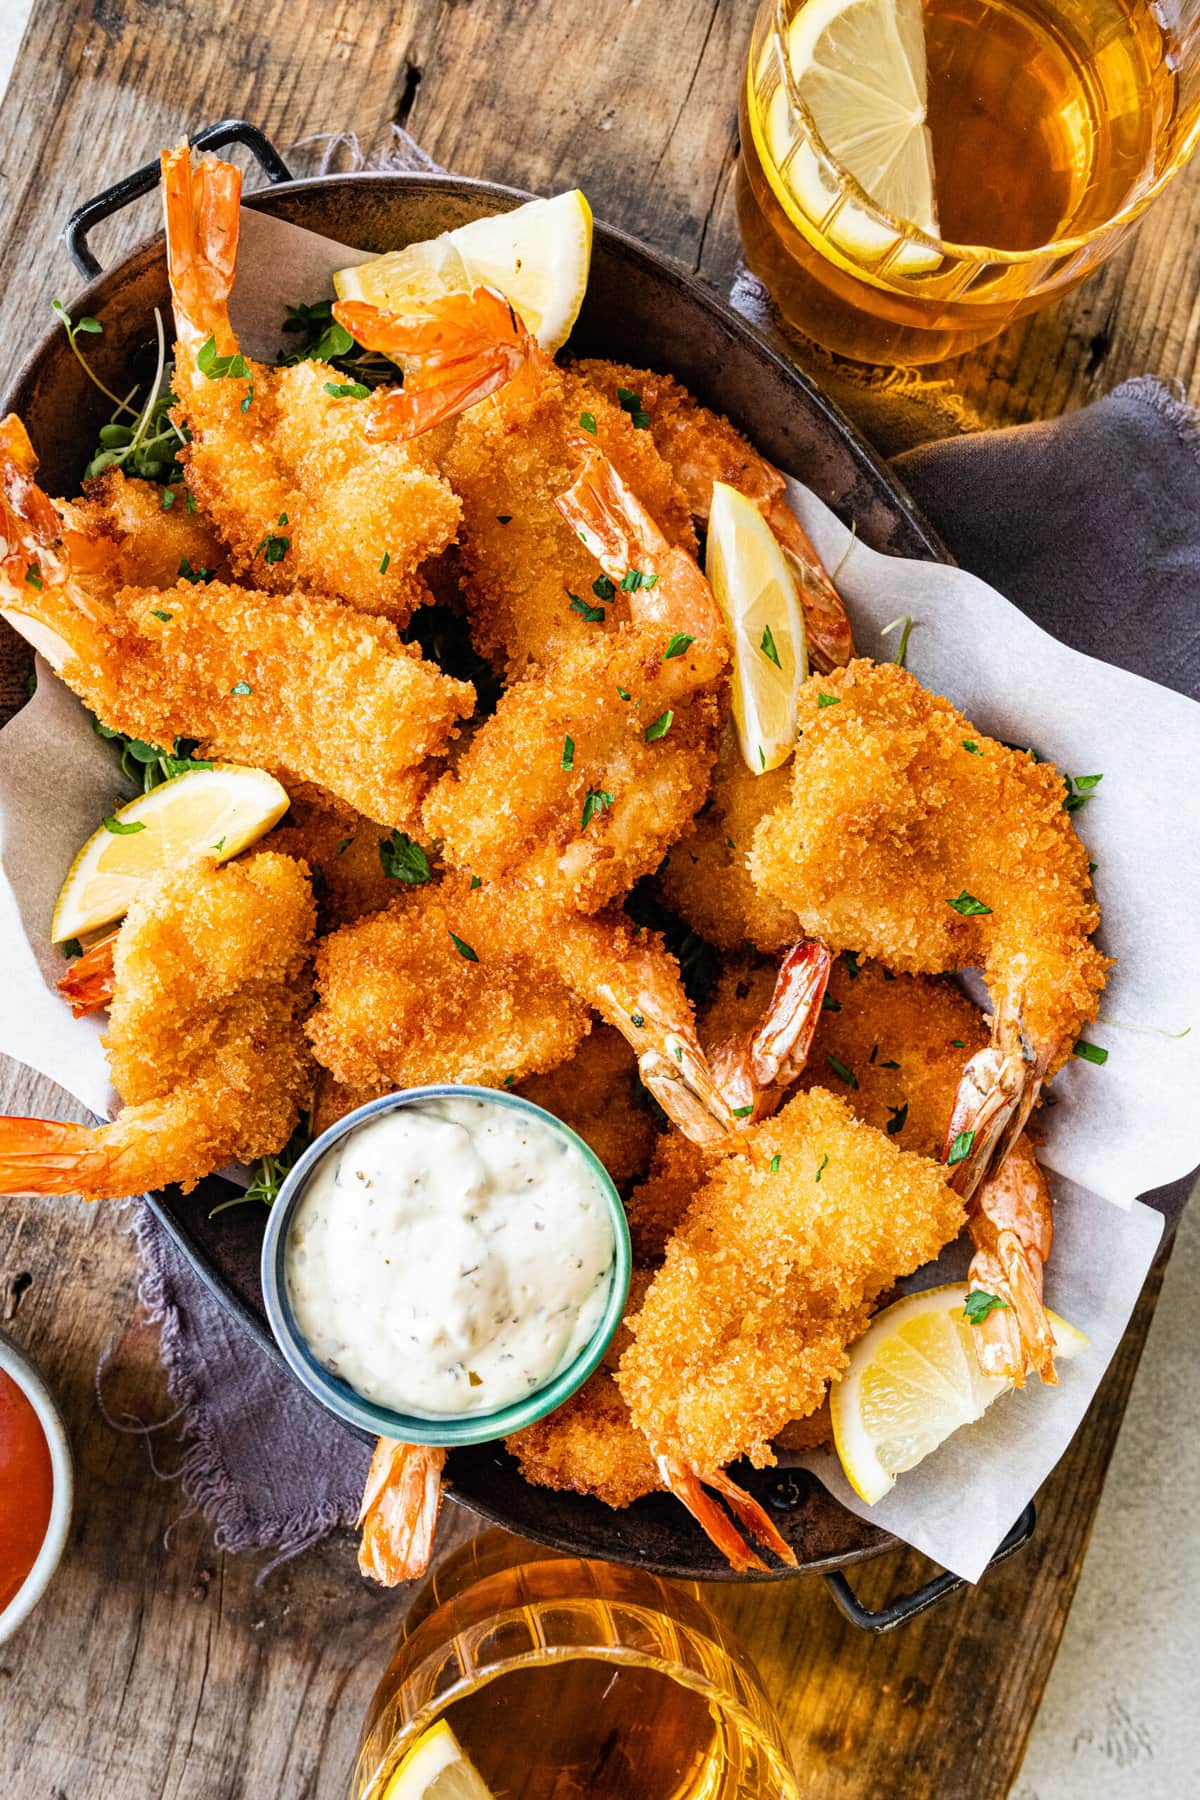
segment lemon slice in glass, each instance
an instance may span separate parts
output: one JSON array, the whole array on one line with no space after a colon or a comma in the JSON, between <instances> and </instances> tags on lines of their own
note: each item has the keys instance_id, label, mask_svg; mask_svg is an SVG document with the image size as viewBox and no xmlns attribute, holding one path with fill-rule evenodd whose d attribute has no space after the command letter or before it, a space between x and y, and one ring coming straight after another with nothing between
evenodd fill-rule
<instances>
[{"instance_id":1,"label":"lemon slice in glass","mask_svg":"<svg viewBox=\"0 0 1200 1800\"><path fill-rule=\"evenodd\" d=\"M334 286L339 300L358 300L396 313L454 291L470 291L483 284L495 288L511 301L542 348L552 353L564 343L580 310L588 280L592 239L592 213L584 194L576 188L550 199L533 200L507 212L478 219L443 235L335 273Z\"/></svg>"},{"instance_id":2,"label":"lemon slice in glass","mask_svg":"<svg viewBox=\"0 0 1200 1800\"><path fill-rule=\"evenodd\" d=\"M378 1800L494 1800L492 1790L483 1782L446 1721L441 1720L425 1731L401 1761L378 1796Z\"/></svg>"},{"instance_id":3,"label":"lemon slice in glass","mask_svg":"<svg viewBox=\"0 0 1200 1800\"><path fill-rule=\"evenodd\" d=\"M997 1397L1012 1390L1012 1382L980 1373L964 1308L969 1290L965 1283L931 1288L900 1300L879 1313L851 1352L846 1374L831 1389L831 1411L835 1445L845 1475L860 1498L872 1505L890 1490L898 1474L915 1466L962 1426L977 1421ZM1088 1345L1085 1335L1049 1311L1057 1357L1066 1361Z\"/></svg>"},{"instance_id":4,"label":"lemon slice in glass","mask_svg":"<svg viewBox=\"0 0 1200 1800\"><path fill-rule=\"evenodd\" d=\"M808 673L806 642L796 583L783 550L756 506L731 486L716 481L713 490L706 548L706 573L730 631L732 646L732 709L740 749L747 766L757 774L778 767L791 755L795 742L796 696Z\"/></svg>"},{"instance_id":5,"label":"lemon slice in glass","mask_svg":"<svg viewBox=\"0 0 1200 1800\"><path fill-rule=\"evenodd\" d=\"M933 155L926 119L927 79L922 0L807 0L792 19L786 50L795 84L832 159L849 173L877 206L931 236L938 236ZM781 85L768 112L767 129L771 159L785 170L786 183L811 221L823 222L840 195L803 136L793 145L795 126L785 89ZM889 272L909 275L940 266L941 256L920 243L905 241L850 200L844 200L823 228L830 240L847 254L871 262L892 251Z\"/></svg>"},{"instance_id":6,"label":"lemon slice in glass","mask_svg":"<svg viewBox=\"0 0 1200 1800\"><path fill-rule=\"evenodd\" d=\"M274 777L259 769L231 764L217 764L179 774L120 808L89 838L77 855L57 899L50 936L55 943L84 935L123 916L142 884L206 848L223 863L265 834L282 816L290 802L286 791Z\"/></svg>"}]
</instances>

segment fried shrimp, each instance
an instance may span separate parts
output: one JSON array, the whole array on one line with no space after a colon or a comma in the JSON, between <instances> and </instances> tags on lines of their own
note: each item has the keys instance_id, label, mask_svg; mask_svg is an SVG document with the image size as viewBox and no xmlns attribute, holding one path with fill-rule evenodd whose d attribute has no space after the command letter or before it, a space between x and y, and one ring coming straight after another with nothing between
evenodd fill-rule
<instances>
[{"instance_id":1,"label":"fried shrimp","mask_svg":"<svg viewBox=\"0 0 1200 1800\"><path fill-rule=\"evenodd\" d=\"M93 1130L81 1125L19 1118L0 1119L0 1184L8 1193L78 1193L87 1199L116 1197L177 1182L187 1188L231 1160L255 1160L284 1148L310 1092L313 1070L301 1023L310 995L307 973L315 917L310 887L303 867L282 855L260 854L219 867L210 861L186 864L148 887L136 898L116 939L107 1050L122 1109L112 1123Z\"/></svg>"},{"instance_id":2,"label":"fried shrimp","mask_svg":"<svg viewBox=\"0 0 1200 1800\"><path fill-rule=\"evenodd\" d=\"M563 1120L586 1141L622 1189L645 1173L658 1134L638 1078L637 1060L626 1040L611 1026L599 1025L585 1038L569 1058L547 1072L523 1080L515 1091Z\"/></svg>"},{"instance_id":3,"label":"fried shrimp","mask_svg":"<svg viewBox=\"0 0 1200 1800\"><path fill-rule=\"evenodd\" d=\"M190 569L199 579L226 578L231 572L226 548L183 484L168 487L124 475L119 468L111 467L85 485L82 497L74 502L54 501L66 527L87 535L95 545L107 595L123 587L162 588L174 586Z\"/></svg>"},{"instance_id":4,"label":"fried shrimp","mask_svg":"<svg viewBox=\"0 0 1200 1800\"><path fill-rule=\"evenodd\" d=\"M172 416L192 437L180 452L190 489L226 540L236 573L282 595L299 586L404 624L427 596L420 565L452 542L459 523L460 504L423 449L367 440L365 404L337 370L316 361L278 369L243 358L229 321L228 306L236 265L241 174L232 164L209 159L194 166L186 142L162 156L162 181L170 283L177 335L173 386L179 402Z\"/></svg>"},{"instance_id":5,"label":"fried shrimp","mask_svg":"<svg viewBox=\"0 0 1200 1800\"><path fill-rule=\"evenodd\" d=\"M576 366L579 377L599 392L625 394L646 421L659 453L686 494L695 521L707 526L714 482L719 481L731 486L754 503L776 536L796 577L810 658L815 669L826 670L846 664L854 654L852 631L840 598L807 535L787 502L785 478L723 417L704 407L673 377L604 361L584 361Z\"/></svg>"},{"instance_id":6,"label":"fried shrimp","mask_svg":"<svg viewBox=\"0 0 1200 1800\"><path fill-rule=\"evenodd\" d=\"M281 823L260 842L260 849L276 850L305 862L311 871L320 930L327 932L386 908L403 888L402 881L385 873L384 857L394 864L393 847L399 848L393 834L310 782L288 781L289 807Z\"/></svg>"},{"instance_id":7,"label":"fried shrimp","mask_svg":"<svg viewBox=\"0 0 1200 1800\"><path fill-rule=\"evenodd\" d=\"M1109 962L1091 941L1099 921L1085 850L1064 807L1064 783L1054 767L981 735L949 702L925 692L906 670L859 661L843 671L809 680L800 696L792 791L787 801L759 826L749 860L752 876L776 899L795 910L804 930L835 948L861 952L901 971L930 973L982 966L995 1010L990 1045L968 1063L947 1129L946 1153L953 1157L955 1183L968 1193L1007 1154L1043 1084L1069 1056L1082 1026L1095 1017Z\"/></svg>"},{"instance_id":8,"label":"fried shrimp","mask_svg":"<svg viewBox=\"0 0 1200 1800\"><path fill-rule=\"evenodd\" d=\"M742 1455L761 1467L774 1461L770 1442L789 1420L805 1416L821 1404L828 1381L845 1367L847 1345L862 1331L873 1298L935 1255L963 1227L964 1205L935 1164L900 1150L884 1135L856 1121L845 1104L823 1089L794 1096L776 1117L752 1129L752 1153L734 1153L714 1163L673 1237L641 1309L629 1322L635 1341L622 1358L617 1380L635 1426L644 1433L667 1484L739 1568L762 1566L705 1489L724 1496L741 1525L781 1555L791 1555L765 1515L723 1472Z\"/></svg>"}]
</instances>

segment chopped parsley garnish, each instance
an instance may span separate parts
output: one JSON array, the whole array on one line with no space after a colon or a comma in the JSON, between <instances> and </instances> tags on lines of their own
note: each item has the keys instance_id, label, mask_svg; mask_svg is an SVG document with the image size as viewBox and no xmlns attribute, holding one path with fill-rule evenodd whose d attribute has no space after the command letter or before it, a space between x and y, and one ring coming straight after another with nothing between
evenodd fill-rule
<instances>
[{"instance_id":1,"label":"chopped parsley garnish","mask_svg":"<svg viewBox=\"0 0 1200 1800\"><path fill-rule=\"evenodd\" d=\"M974 1143L976 1133L973 1129L959 1132L954 1139L946 1159L947 1166L952 1167L965 1160L970 1156Z\"/></svg>"},{"instance_id":2,"label":"chopped parsley garnish","mask_svg":"<svg viewBox=\"0 0 1200 1800\"><path fill-rule=\"evenodd\" d=\"M769 1169L771 1173L778 1172L781 1164L781 1154L774 1154L770 1160Z\"/></svg>"},{"instance_id":3,"label":"chopped parsley garnish","mask_svg":"<svg viewBox=\"0 0 1200 1800\"><path fill-rule=\"evenodd\" d=\"M628 702L632 699L630 693L618 685L616 689L619 695L624 701Z\"/></svg>"},{"instance_id":4,"label":"chopped parsley garnish","mask_svg":"<svg viewBox=\"0 0 1200 1800\"><path fill-rule=\"evenodd\" d=\"M471 892L483 886L481 878L476 875L472 875L469 886Z\"/></svg>"},{"instance_id":5,"label":"chopped parsley garnish","mask_svg":"<svg viewBox=\"0 0 1200 1800\"><path fill-rule=\"evenodd\" d=\"M290 547L290 538L269 533L261 540L255 551L253 561L261 552L267 564L274 564L281 561ZM276 523L281 526L288 524L288 516L286 512L281 512Z\"/></svg>"},{"instance_id":6,"label":"chopped parsley garnish","mask_svg":"<svg viewBox=\"0 0 1200 1800\"><path fill-rule=\"evenodd\" d=\"M961 1048L965 1047L965 1041L957 1038L950 1040L952 1046L955 1047Z\"/></svg>"},{"instance_id":7,"label":"chopped parsley garnish","mask_svg":"<svg viewBox=\"0 0 1200 1800\"><path fill-rule=\"evenodd\" d=\"M1080 1039L1074 1046L1074 1055L1084 1060L1097 1065L1103 1065L1107 1061L1109 1052L1105 1049Z\"/></svg>"},{"instance_id":8,"label":"chopped parsley garnish","mask_svg":"<svg viewBox=\"0 0 1200 1800\"><path fill-rule=\"evenodd\" d=\"M463 959L472 962L478 963L479 959L474 949L451 930L449 934L456 949Z\"/></svg>"},{"instance_id":9,"label":"chopped parsley garnish","mask_svg":"<svg viewBox=\"0 0 1200 1800\"><path fill-rule=\"evenodd\" d=\"M1063 776L1066 787L1065 810L1072 812L1079 810L1092 796L1094 790L1103 778L1102 773L1079 777Z\"/></svg>"},{"instance_id":10,"label":"chopped parsley garnish","mask_svg":"<svg viewBox=\"0 0 1200 1800\"><path fill-rule=\"evenodd\" d=\"M223 850L226 840L224 834L216 844L212 845L211 848L215 853L219 853Z\"/></svg>"},{"instance_id":11,"label":"chopped parsley garnish","mask_svg":"<svg viewBox=\"0 0 1200 1800\"><path fill-rule=\"evenodd\" d=\"M385 876L412 885L422 884L433 879L426 851L405 833L393 829L390 837L378 840L380 862Z\"/></svg>"},{"instance_id":12,"label":"chopped parsley garnish","mask_svg":"<svg viewBox=\"0 0 1200 1800\"><path fill-rule=\"evenodd\" d=\"M110 833L116 835L131 835L146 830L144 823L137 821L123 822L115 817L109 816L102 820L103 828Z\"/></svg>"},{"instance_id":13,"label":"chopped parsley garnish","mask_svg":"<svg viewBox=\"0 0 1200 1800\"><path fill-rule=\"evenodd\" d=\"M635 1028L641 1029L644 1028L645 1020L643 1015L635 1013L630 1015L631 1021Z\"/></svg>"},{"instance_id":14,"label":"chopped parsley garnish","mask_svg":"<svg viewBox=\"0 0 1200 1800\"><path fill-rule=\"evenodd\" d=\"M68 958L77 958L83 955L82 947L78 938L69 938L60 945L61 952Z\"/></svg>"},{"instance_id":15,"label":"chopped parsley garnish","mask_svg":"<svg viewBox=\"0 0 1200 1800\"><path fill-rule=\"evenodd\" d=\"M381 575L386 573L390 565L390 551L385 551L379 566L379 572Z\"/></svg>"},{"instance_id":16,"label":"chopped parsley garnish","mask_svg":"<svg viewBox=\"0 0 1200 1800\"><path fill-rule=\"evenodd\" d=\"M964 1307L964 1317L970 1325L980 1325L994 1310L1009 1310L1008 1302L998 1296L982 1290L974 1290L968 1294Z\"/></svg>"},{"instance_id":17,"label":"chopped parsley garnish","mask_svg":"<svg viewBox=\"0 0 1200 1800\"><path fill-rule=\"evenodd\" d=\"M143 792L149 792L163 782L187 771L212 769L213 762L193 758L191 752L195 749L197 740L182 738L174 739L173 751L169 753L156 746L118 732L93 718L93 729L98 736L120 745L121 770L125 777L141 786Z\"/></svg>"},{"instance_id":18,"label":"chopped parsley garnish","mask_svg":"<svg viewBox=\"0 0 1200 1800\"><path fill-rule=\"evenodd\" d=\"M765 624L760 643L760 650L777 668L781 668L781 662L770 625Z\"/></svg>"},{"instance_id":19,"label":"chopped parsley garnish","mask_svg":"<svg viewBox=\"0 0 1200 1800\"><path fill-rule=\"evenodd\" d=\"M824 709L837 704L841 703L840 696L822 692L818 694L817 699L818 709Z\"/></svg>"},{"instance_id":20,"label":"chopped parsley garnish","mask_svg":"<svg viewBox=\"0 0 1200 1800\"><path fill-rule=\"evenodd\" d=\"M645 741L652 742L659 740L665 736L669 730L673 721L674 715L673 710L668 710L663 713L645 729Z\"/></svg>"},{"instance_id":21,"label":"chopped parsley garnish","mask_svg":"<svg viewBox=\"0 0 1200 1800\"><path fill-rule=\"evenodd\" d=\"M825 994L822 998L821 1005L821 1009L825 1011L838 1012L842 1010L841 1003Z\"/></svg>"},{"instance_id":22,"label":"chopped parsley garnish","mask_svg":"<svg viewBox=\"0 0 1200 1800\"><path fill-rule=\"evenodd\" d=\"M215 336L210 335L196 355L196 367L209 379L235 378L244 379L249 376L249 366L245 358L239 353L221 356L216 353Z\"/></svg>"},{"instance_id":23,"label":"chopped parsley garnish","mask_svg":"<svg viewBox=\"0 0 1200 1800\"><path fill-rule=\"evenodd\" d=\"M890 1060L878 1064L882 1068L898 1070L900 1066L898 1061Z\"/></svg>"},{"instance_id":24,"label":"chopped parsley garnish","mask_svg":"<svg viewBox=\"0 0 1200 1800\"><path fill-rule=\"evenodd\" d=\"M819 1183L825 1170L830 1162L829 1154L825 1153L820 1164L817 1169L815 1175L815 1181Z\"/></svg>"},{"instance_id":25,"label":"chopped parsley garnish","mask_svg":"<svg viewBox=\"0 0 1200 1800\"><path fill-rule=\"evenodd\" d=\"M335 854L339 857L344 854L352 841L351 837L344 837L338 843L336 847Z\"/></svg>"},{"instance_id":26,"label":"chopped parsley garnish","mask_svg":"<svg viewBox=\"0 0 1200 1800\"><path fill-rule=\"evenodd\" d=\"M243 697L251 695L252 691L252 686L243 680L234 684L229 691L231 695Z\"/></svg>"},{"instance_id":27,"label":"chopped parsley garnish","mask_svg":"<svg viewBox=\"0 0 1200 1800\"><path fill-rule=\"evenodd\" d=\"M889 1118L886 1124L886 1130L889 1135L897 1135L904 1128L908 1114L908 1103L904 1102L901 1106L891 1109Z\"/></svg>"},{"instance_id":28,"label":"chopped parsley garnish","mask_svg":"<svg viewBox=\"0 0 1200 1800\"><path fill-rule=\"evenodd\" d=\"M581 829L586 829L595 815L613 805L613 795L605 790L589 788L584 801L581 820Z\"/></svg>"},{"instance_id":29,"label":"chopped parsley garnish","mask_svg":"<svg viewBox=\"0 0 1200 1800\"><path fill-rule=\"evenodd\" d=\"M974 755L982 755L979 745L975 740L962 740L962 746L965 750Z\"/></svg>"},{"instance_id":30,"label":"chopped parsley garnish","mask_svg":"<svg viewBox=\"0 0 1200 1800\"><path fill-rule=\"evenodd\" d=\"M952 909L961 916L976 916L987 915L992 912L992 908L970 895L964 888L956 899L950 899L946 902Z\"/></svg>"},{"instance_id":31,"label":"chopped parsley garnish","mask_svg":"<svg viewBox=\"0 0 1200 1800\"><path fill-rule=\"evenodd\" d=\"M765 771L766 765L765 750L761 743L758 747L758 756L761 771Z\"/></svg>"},{"instance_id":32,"label":"chopped parsley garnish","mask_svg":"<svg viewBox=\"0 0 1200 1800\"><path fill-rule=\"evenodd\" d=\"M511 522L513 515L496 515L497 521L504 526Z\"/></svg>"},{"instance_id":33,"label":"chopped parsley garnish","mask_svg":"<svg viewBox=\"0 0 1200 1800\"><path fill-rule=\"evenodd\" d=\"M857 978L860 972L857 953L847 950L842 953L842 959L848 975L851 979Z\"/></svg>"},{"instance_id":34,"label":"chopped parsley garnish","mask_svg":"<svg viewBox=\"0 0 1200 1800\"><path fill-rule=\"evenodd\" d=\"M580 423L581 427L594 435L597 433L597 423L595 417L591 412L586 411L580 414Z\"/></svg>"},{"instance_id":35,"label":"chopped parsley garnish","mask_svg":"<svg viewBox=\"0 0 1200 1800\"><path fill-rule=\"evenodd\" d=\"M565 771L571 771L574 766L574 754L575 746L573 738L569 734L564 736L560 762L560 767Z\"/></svg>"},{"instance_id":36,"label":"chopped parsley garnish","mask_svg":"<svg viewBox=\"0 0 1200 1800\"><path fill-rule=\"evenodd\" d=\"M162 489L161 502L161 510L165 512L170 510L175 500L175 492L171 487L166 486Z\"/></svg>"},{"instance_id":37,"label":"chopped parsley garnish","mask_svg":"<svg viewBox=\"0 0 1200 1800\"><path fill-rule=\"evenodd\" d=\"M26 583L40 592L43 588L43 581L37 565L31 562L27 567L24 579Z\"/></svg>"},{"instance_id":38,"label":"chopped parsley garnish","mask_svg":"<svg viewBox=\"0 0 1200 1800\"><path fill-rule=\"evenodd\" d=\"M600 574L592 584L592 590L598 599L606 603L610 602L615 596L616 590L614 584L606 574Z\"/></svg>"},{"instance_id":39,"label":"chopped parsley garnish","mask_svg":"<svg viewBox=\"0 0 1200 1800\"><path fill-rule=\"evenodd\" d=\"M253 400L254 390L253 381L248 383L245 395L240 406L240 412L243 414L247 413Z\"/></svg>"},{"instance_id":40,"label":"chopped parsley garnish","mask_svg":"<svg viewBox=\"0 0 1200 1800\"><path fill-rule=\"evenodd\" d=\"M606 616L604 608L600 606L593 606L578 596L571 593L569 589L566 591L570 600L570 609L578 613L589 622L602 622Z\"/></svg>"},{"instance_id":41,"label":"chopped parsley garnish","mask_svg":"<svg viewBox=\"0 0 1200 1800\"><path fill-rule=\"evenodd\" d=\"M694 637L681 633L677 633L671 638L662 660L670 660L684 654L694 641Z\"/></svg>"},{"instance_id":42,"label":"chopped parsley garnish","mask_svg":"<svg viewBox=\"0 0 1200 1800\"><path fill-rule=\"evenodd\" d=\"M648 428L651 422L649 413L644 410L640 396L618 385L617 396L620 406L630 417L634 427L640 429Z\"/></svg>"},{"instance_id":43,"label":"chopped parsley garnish","mask_svg":"<svg viewBox=\"0 0 1200 1800\"><path fill-rule=\"evenodd\" d=\"M170 612L159 608L155 608L151 610L153 616L162 622L170 622L174 615Z\"/></svg>"},{"instance_id":44,"label":"chopped parsley garnish","mask_svg":"<svg viewBox=\"0 0 1200 1800\"><path fill-rule=\"evenodd\" d=\"M361 400L369 397L371 389L363 383L355 381L341 384L330 382L324 383L324 391L331 396L337 398L352 398Z\"/></svg>"},{"instance_id":45,"label":"chopped parsley garnish","mask_svg":"<svg viewBox=\"0 0 1200 1800\"><path fill-rule=\"evenodd\" d=\"M733 1117L740 1119L748 1117L753 1113L753 1104L730 1109Z\"/></svg>"},{"instance_id":46,"label":"chopped parsley garnish","mask_svg":"<svg viewBox=\"0 0 1200 1800\"><path fill-rule=\"evenodd\" d=\"M178 572L179 578L193 584L207 583L212 580L214 571L206 568L193 569L188 558L184 556L181 560Z\"/></svg>"},{"instance_id":47,"label":"chopped parsley garnish","mask_svg":"<svg viewBox=\"0 0 1200 1800\"><path fill-rule=\"evenodd\" d=\"M830 1052L826 1052L826 1061L840 1079L853 1089L857 1089L859 1085L857 1078L853 1071Z\"/></svg>"}]
</instances>

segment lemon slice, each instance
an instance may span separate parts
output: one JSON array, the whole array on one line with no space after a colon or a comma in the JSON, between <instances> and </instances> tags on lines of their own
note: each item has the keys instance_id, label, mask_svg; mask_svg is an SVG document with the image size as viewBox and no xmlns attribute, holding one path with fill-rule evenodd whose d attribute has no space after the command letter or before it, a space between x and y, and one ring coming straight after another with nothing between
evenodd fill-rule
<instances>
[{"instance_id":1,"label":"lemon slice","mask_svg":"<svg viewBox=\"0 0 1200 1800\"><path fill-rule=\"evenodd\" d=\"M927 81L922 0L806 0L791 22L786 51L795 84L832 159L848 172L877 206L933 237L939 235L932 144L926 123ZM839 192L802 136L794 144L795 124L785 88L780 85L768 110L766 126L771 161L786 169L786 183L810 220L821 223L839 201ZM822 227L833 243L857 259L878 260L890 252L889 272L911 274L937 267L942 258L924 245L899 239L895 232L847 199Z\"/></svg>"},{"instance_id":2,"label":"lemon slice","mask_svg":"<svg viewBox=\"0 0 1200 1800\"><path fill-rule=\"evenodd\" d=\"M440 1720L424 1732L395 1769L379 1796L379 1800L495 1800L492 1792L472 1765L447 1722Z\"/></svg>"},{"instance_id":3,"label":"lemon slice","mask_svg":"<svg viewBox=\"0 0 1200 1800\"><path fill-rule=\"evenodd\" d=\"M797 693L808 673L806 642L796 583L781 546L755 505L730 485L714 482L706 547L706 573L729 629L732 642L732 708L739 746L747 766L758 774L784 763L794 749Z\"/></svg>"},{"instance_id":4,"label":"lemon slice","mask_svg":"<svg viewBox=\"0 0 1200 1800\"><path fill-rule=\"evenodd\" d=\"M1011 1390L1011 1382L979 1372L972 1340L973 1326L964 1318L967 1284L955 1284L929 1289L902 1299L879 1313L851 1352L847 1373L831 1390L831 1411L835 1445L846 1476L861 1499L872 1505L891 1489L897 1474L914 1467L960 1427L978 1420L997 1397ZM1067 1360L1088 1345L1086 1336L1049 1311L1057 1357Z\"/></svg>"},{"instance_id":5,"label":"lemon slice","mask_svg":"<svg viewBox=\"0 0 1200 1800\"><path fill-rule=\"evenodd\" d=\"M588 279L592 239L592 213L584 194L576 188L550 199L533 200L503 214L480 218L441 236L335 273L334 286L339 300L359 300L396 313L452 291L470 291L482 284L498 289L513 304L542 348L552 353L564 343L580 310Z\"/></svg>"},{"instance_id":6,"label":"lemon slice","mask_svg":"<svg viewBox=\"0 0 1200 1800\"><path fill-rule=\"evenodd\" d=\"M50 935L54 943L85 934L124 916L142 884L198 851L211 850L223 863L265 834L286 811L290 800L282 784L263 770L230 764L216 764L209 768L183 772L120 808L82 845L57 898Z\"/></svg>"}]
</instances>

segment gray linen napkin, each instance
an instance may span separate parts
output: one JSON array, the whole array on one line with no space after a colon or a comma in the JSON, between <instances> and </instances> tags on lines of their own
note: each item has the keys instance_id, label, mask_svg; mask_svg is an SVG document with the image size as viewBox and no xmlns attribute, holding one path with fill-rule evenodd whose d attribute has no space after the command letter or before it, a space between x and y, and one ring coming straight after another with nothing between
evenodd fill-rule
<instances>
[{"instance_id":1,"label":"gray linen napkin","mask_svg":"<svg viewBox=\"0 0 1200 1800\"><path fill-rule=\"evenodd\" d=\"M1050 631L1074 647L1200 698L1200 434L1191 411L1154 379L1128 381L1101 402L1058 420L931 443L897 458L897 470L961 565L987 580ZM141 1299L158 1322L169 1391L183 1417L186 1451L180 1474L185 1500L211 1522L219 1549L272 1551L264 1572L356 1516L370 1451L317 1407L221 1307L143 1204L134 1215L143 1268ZM348 133L315 140L321 173L337 167L434 168L429 158L396 126L383 150L369 156ZM779 339L759 285L742 276L732 293L734 304L770 335ZM1191 1177L1148 1196L1173 1226L1192 1184Z\"/></svg>"}]
</instances>

